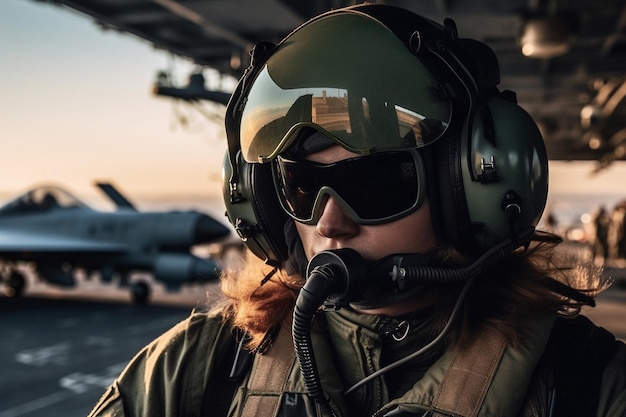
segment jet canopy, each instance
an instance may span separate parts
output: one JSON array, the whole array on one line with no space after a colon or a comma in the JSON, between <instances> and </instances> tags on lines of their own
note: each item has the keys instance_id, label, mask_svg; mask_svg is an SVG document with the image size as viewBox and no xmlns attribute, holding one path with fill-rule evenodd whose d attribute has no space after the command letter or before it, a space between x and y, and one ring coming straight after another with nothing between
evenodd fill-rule
<instances>
[{"instance_id":1,"label":"jet canopy","mask_svg":"<svg viewBox=\"0 0 626 417\"><path fill-rule=\"evenodd\" d=\"M56 186L41 186L30 190L10 201L0 208L0 214L4 214L38 212L42 212L50 210L54 208L71 208L73 207L88 208L88 206L70 193Z\"/></svg>"}]
</instances>

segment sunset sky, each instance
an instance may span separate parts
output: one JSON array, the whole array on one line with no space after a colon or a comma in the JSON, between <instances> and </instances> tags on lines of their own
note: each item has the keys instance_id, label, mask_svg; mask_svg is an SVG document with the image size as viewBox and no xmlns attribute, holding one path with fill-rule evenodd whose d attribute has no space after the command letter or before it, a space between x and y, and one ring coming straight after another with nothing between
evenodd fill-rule
<instances>
[{"instance_id":1,"label":"sunset sky","mask_svg":"<svg viewBox=\"0 0 626 417\"><path fill-rule=\"evenodd\" d=\"M77 195L95 193L91 184L96 179L112 180L130 196L157 195L206 195L219 193L220 185L218 181L225 144L222 121L225 107L218 105L203 108L215 116L212 122L187 104L175 105L173 100L151 95L151 87L158 70L173 68L176 82L183 85L193 67L189 62L153 48L149 44L129 35L102 30L88 17L63 8L27 0L5 0L0 3L0 196L26 190L35 184L52 182L67 187ZM176 116L177 112L187 117L188 125L184 126Z\"/></svg>"},{"instance_id":2,"label":"sunset sky","mask_svg":"<svg viewBox=\"0 0 626 417\"><path fill-rule=\"evenodd\" d=\"M129 35L103 30L88 17L60 7L28 0L2 0L0 4L0 199L3 200L36 184L54 182L89 200L101 198L91 185L94 180L111 180L134 199L176 196L194 196L198 198L216 198L220 192L219 176L225 145L222 120L224 108L217 104L206 109L214 116L210 121L186 104L175 106L172 100L151 95L151 87L158 70L173 68L176 83L184 83L193 66L187 61L153 49L149 44ZM615 200L626 194L626 167L622 164L593 177L589 177L590 165L579 163L551 163L551 191L555 196L566 193L590 195L590 199L609 198ZM176 116L178 111L190 122L185 127Z\"/></svg>"}]
</instances>

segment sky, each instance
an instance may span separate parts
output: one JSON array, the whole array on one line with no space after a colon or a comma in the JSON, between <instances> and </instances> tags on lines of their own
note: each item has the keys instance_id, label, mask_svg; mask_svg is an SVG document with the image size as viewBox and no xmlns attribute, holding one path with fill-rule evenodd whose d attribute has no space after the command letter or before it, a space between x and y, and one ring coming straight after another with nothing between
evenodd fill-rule
<instances>
[{"instance_id":1,"label":"sky","mask_svg":"<svg viewBox=\"0 0 626 417\"><path fill-rule=\"evenodd\" d=\"M0 9L0 202L35 185L53 183L64 187L85 201L100 203L101 196L91 184L96 180L110 180L133 200L148 205L158 200L178 203L219 200L221 191L220 174L226 139L223 129L223 106L215 105L205 108L214 116L209 120L187 105L175 105L172 100L151 95L151 88L157 71L171 68L176 83L183 84L193 68L190 62L155 49L146 42L130 35L100 29L91 18L61 7L29 0L1 0ZM569 162L550 162L550 206L559 209L565 207L579 211L604 203L611 205L626 196L626 164L618 164L594 177L589 175L592 167L589 163ZM208 80L218 86L220 81L209 72ZM183 124L176 114L183 114L189 123ZM225 89L232 88L232 79L223 83ZM583 206L571 208L572 200ZM563 196L575 196L566 202Z\"/></svg>"},{"instance_id":2,"label":"sky","mask_svg":"<svg viewBox=\"0 0 626 417\"><path fill-rule=\"evenodd\" d=\"M91 184L96 180L110 180L131 198L148 199L165 196L220 196L220 174L223 155L226 148L223 121L224 106L216 104L203 109L210 112L216 120L210 120L187 104L174 104L173 100L151 95L151 88L158 70L172 69L175 82L183 85L194 67L190 62L153 48L150 44L130 35L100 29L90 17L60 7L28 0L1 0L0 8L0 198L27 190L34 185L51 183L63 186L78 196L87 195L87 200L100 196ZM182 114L189 123L183 124L175 114ZM210 82L220 82L213 77L209 73Z\"/></svg>"}]
</instances>

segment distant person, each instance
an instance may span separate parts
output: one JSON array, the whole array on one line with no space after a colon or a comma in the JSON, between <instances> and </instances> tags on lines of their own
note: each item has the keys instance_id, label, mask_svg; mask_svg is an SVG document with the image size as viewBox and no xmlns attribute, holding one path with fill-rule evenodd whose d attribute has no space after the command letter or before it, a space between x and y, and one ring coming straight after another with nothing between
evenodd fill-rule
<instances>
[{"instance_id":1,"label":"distant person","mask_svg":"<svg viewBox=\"0 0 626 417\"><path fill-rule=\"evenodd\" d=\"M400 8L374 3L333 10L304 23L277 45L261 42L252 53L253 60L232 97L226 112L228 147L223 183L227 214L252 254L245 267L223 276L222 288L228 300L208 313L196 312L142 350L108 389L89 416L163 417L202 416L272 417L463 416L488 417L547 416L624 417L626 413L626 346L579 313L605 285L601 277L556 262L554 248L561 240L555 235L534 231L547 201L548 162L543 141L535 122L516 104L513 93L498 91L499 67L494 53L482 42L460 38L452 20L439 24Z\"/></svg>"},{"instance_id":2,"label":"distant person","mask_svg":"<svg viewBox=\"0 0 626 417\"><path fill-rule=\"evenodd\" d=\"M609 257L609 231L611 218L608 212L604 206L601 206L593 219L594 229L594 238L592 246L592 255L595 262L601 262L603 263L607 261Z\"/></svg>"},{"instance_id":3,"label":"distant person","mask_svg":"<svg viewBox=\"0 0 626 417\"><path fill-rule=\"evenodd\" d=\"M626 262L626 223L625 219L626 211L626 202L620 202L615 206L611 215L609 238L610 252L612 249L613 257L617 263L623 266Z\"/></svg>"},{"instance_id":4,"label":"distant person","mask_svg":"<svg viewBox=\"0 0 626 417\"><path fill-rule=\"evenodd\" d=\"M550 211L547 216L546 221L546 231L548 232L555 233L557 229L558 225L558 220L554 212Z\"/></svg>"},{"instance_id":5,"label":"distant person","mask_svg":"<svg viewBox=\"0 0 626 417\"><path fill-rule=\"evenodd\" d=\"M55 207L56 207L60 206L57 199L52 192L47 192L43 197L40 204L40 208L43 210L48 210Z\"/></svg>"}]
</instances>

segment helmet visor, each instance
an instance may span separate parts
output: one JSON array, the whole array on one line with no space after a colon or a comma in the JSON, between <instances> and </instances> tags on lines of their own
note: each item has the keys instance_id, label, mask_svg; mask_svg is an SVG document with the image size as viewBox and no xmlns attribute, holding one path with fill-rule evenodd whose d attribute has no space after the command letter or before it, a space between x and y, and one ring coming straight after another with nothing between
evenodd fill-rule
<instances>
[{"instance_id":1,"label":"helmet visor","mask_svg":"<svg viewBox=\"0 0 626 417\"><path fill-rule=\"evenodd\" d=\"M332 135L339 144L355 153L366 154L382 150L419 147L429 144L443 135L451 120L451 103L441 92L440 83L394 34L379 22L369 17L355 13L330 15L302 27L281 43L259 72L248 91L241 119L240 137L242 153L247 162L263 162L273 159L289 146L295 135L302 127L312 127Z\"/></svg>"}]
</instances>

